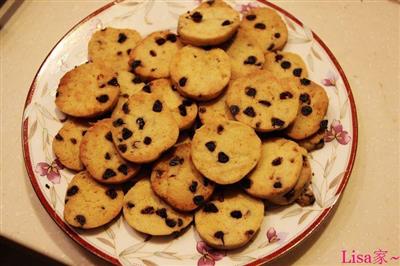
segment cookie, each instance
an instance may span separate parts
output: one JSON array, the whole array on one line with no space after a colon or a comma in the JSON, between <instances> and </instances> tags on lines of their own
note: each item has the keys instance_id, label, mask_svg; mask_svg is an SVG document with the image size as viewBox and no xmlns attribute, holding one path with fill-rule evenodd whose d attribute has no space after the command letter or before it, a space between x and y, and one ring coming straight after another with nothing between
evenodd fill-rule
<instances>
[{"instance_id":1,"label":"cookie","mask_svg":"<svg viewBox=\"0 0 400 266\"><path fill-rule=\"evenodd\" d=\"M255 169L245 178L241 182L243 188L251 195L259 198L270 199L285 195L287 193L295 186L299 178L300 173L303 167L303 155L306 155L306 151L293 141L281 138L271 138L263 142L262 147L261 158Z\"/></svg>"},{"instance_id":2,"label":"cookie","mask_svg":"<svg viewBox=\"0 0 400 266\"><path fill-rule=\"evenodd\" d=\"M264 215L264 205L262 201L251 197L242 192L234 191L226 192L223 197L218 200L214 200L204 204L203 208L199 210L195 213L195 223L196 229L202 239L209 245L215 248L227 250L237 248L243 246L250 241L259 229L261 225Z\"/></svg>"},{"instance_id":3,"label":"cookie","mask_svg":"<svg viewBox=\"0 0 400 266\"><path fill-rule=\"evenodd\" d=\"M112 70L100 64L88 63L76 67L65 74L61 79L57 90L55 103L61 111L69 115L77 117L94 117L105 113L111 110L117 103L120 90L116 73Z\"/></svg>"},{"instance_id":4,"label":"cookie","mask_svg":"<svg viewBox=\"0 0 400 266\"><path fill-rule=\"evenodd\" d=\"M302 192L296 200L296 203L303 207L309 206L314 204L315 200L315 197L312 190L311 185L311 184L307 186L306 186Z\"/></svg>"},{"instance_id":5,"label":"cookie","mask_svg":"<svg viewBox=\"0 0 400 266\"><path fill-rule=\"evenodd\" d=\"M169 235L175 232L179 232L186 227L192 222L192 215L188 213L181 213L174 210L167 204L164 202L152 191L150 182L148 178L144 178L137 182L124 197L123 211L124 217L130 226L136 230L146 234L158 236L163 235Z\"/></svg>"},{"instance_id":6,"label":"cookie","mask_svg":"<svg viewBox=\"0 0 400 266\"><path fill-rule=\"evenodd\" d=\"M172 114L168 108L162 97L143 91L134 94L129 98L128 102L123 105L123 114L119 115L113 116L112 129L112 136L115 144L122 157L129 161L137 163L145 163L150 162L158 158L160 154L175 144L179 134L179 128Z\"/></svg>"},{"instance_id":7,"label":"cookie","mask_svg":"<svg viewBox=\"0 0 400 266\"><path fill-rule=\"evenodd\" d=\"M182 45L178 37L173 33L169 31L159 31L151 34L141 41L130 54L130 62L131 70L145 79L166 78L170 76L170 64L171 60L182 46Z\"/></svg>"},{"instance_id":8,"label":"cookie","mask_svg":"<svg viewBox=\"0 0 400 266\"><path fill-rule=\"evenodd\" d=\"M329 100L325 91L322 87L315 83L307 79L302 79L297 81L300 95L299 97L300 105L298 114L296 118L292 124L285 130L285 134L291 138L296 139L303 139L308 137L312 135L317 132L320 128L320 124L324 117L327 111Z\"/></svg>"},{"instance_id":9,"label":"cookie","mask_svg":"<svg viewBox=\"0 0 400 266\"><path fill-rule=\"evenodd\" d=\"M263 69L267 70L274 74L276 77L283 78L304 78L308 77L308 71L305 63L302 58L298 55L294 53L290 52L284 52L275 52L274 53L270 52L265 53L265 61Z\"/></svg>"},{"instance_id":10,"label":"cookie","mask_svg":"<svg viewBox=\"0 0 400 266\"><path fill-rule=\"evenodd\" d=\"M231 74L231 68L229 56L221 49L217 48L206 50L188 45L183 48L176 54L171 63L171 79L177 86L178 91L183 95L190 98L202 101L206 100L210 100L217 97L223 90L230 80Z\"/></svg>"},{"instance_id":11,"label":"cookie","mask_svg":"<svg viewBox=\"0 0 400 266\"><path fill-rule=\"evenodd\" d=\"M304 139L300 140L297 141L298 144L309 152L323 148L325 144L324 138L326 133L328 122L327 120L322 120L320 124L320 129L314 134Z\"/></svg>"},{"instance_id":12,"label":"cookie","mask_svg":"<svg viewBox=\"0 0 400 266\"><path fill-rule=\"evenodd\" d=\"M195 9L180 16L178 22L178 33L184 43L200 46L215 45L223 43L233 36L239 26L240 20L239 13L230 6L221 0L210 0L202 3Z\"/></svg>"},{"instance_id":13,"label":"cookie","mask_svg":"<svg viewBox=\"0 0 400 266\"><path fill-rule=\"evenodd\" d=\"M79 171L85 168L81 161L79 157L79 149L82 138L86 133L89 127L89 123L80 122L76 120L70 119L64 123L62 127L55 136L52 143L52 147L55 155L64 166L70 169Z\"/></svg>"},{"instance_id":14,"label":"cookie","mask_svg":"<svg viewBox=\"0 0 400 266\"><path fill-rule=\"evenodd\" d=\"M205 124L195 132L192 142L192 149L191 153L193 162L196 168L207 178L219 184L231 184L240 180L254 168L260 158L261 150L261 142L259 138L255 133L253 129L239 122L233 121L216 121L216 122Z\"/></svg>"},{"instance_id":15,"label":"cookie","mask_svg":"<svg viewBox=\"0 0 400 266\"><path fill-rule=\"evenodd\" d=\"M245 32L250 39L258 43L261 48L265 51L270 51L281 50L287 42L288 36L288 31L286 26L282 19L278 13L270 8L265 8L257 7L255 8L251 8L247 13L243 14L243 18L240 24L240 30Z\"/></svg>"},{"instance_id":16,"label":"cookie","mask_svg":"<svg viewBox=\"0 0 400 266\"><path fill-rule=\"evenodd\" d=\"M260 70L249 75L232 81L229 86L227 93L227 103L230 111L235 119L252 127L258 131L263 132L267 132L284 129L296 118L298 111L299 103L298 99L299 95L297 86L294 80L286 80L278 79L268 72Z\"/></svg>"},{"instance_id":17,"label":"cookie","mask_svg":"<svg viewBox=\"0 0 400 266\"><path fill-rule=\"evenodd\" d=\"M130 179L137 174L140 169L139 165L127 162L120 156L114 145L111 134L112 120L110 119L105 119L97 122L89 129L83 138L80 147L80 158L86 169L94 179L102 183L115 184L124 182Z\"/></svg>"},{"instance_id":18,"label":"cookie","mask_svg":"<svg viewBox=\"0 0 400 266\"><path fill-rule=\"evenodd\" d=\"M214 99L210 101L202 102L199 103L199 107L198 111L200 120L203 124L211 122L218 120L233 120L233 118L225 102L226 100L226 92L223 92L221 95Z\"/></svg>"},{"instance_id":19,"label":"cookie","mask_svg":"<svg viewBox=\"0 0 400 266\"><path fill-rule=\"evenodd\" d=\"M263 50L258 45L258 44L247 37L244 32L239 31L230 45L226 51L229 56L231 60L232 72L232 78L235 79L241 76L248 75L256 70L261 69L264 63L265 59Z\"/></svg>"},{"instance_id":20,"label":"cookie","mask_svg":"<svg viewBox=\"0 0 400 266\"><path fill-rule=\"evenodd\" d=\"M306 157L303 157L303 166L300 172L298 180L294 187L288 192L285 194L270 198L269 201L278 205L288 205L294 202L300 195L306 189L310 183L312 175L311 165L310 164Z\"/></svg>"},{"instance_id":21,"label":"cookie","mask_svg":"<svg viewBox=\"0 0 400 266\"><path fill-rule=\"evenodd\" d=\"M177 90L176 85L173 85L169 79L157 79L147 84L143 89L148 90L162 98L171 112L178 125L179 129L187 129L191 127L195 121L197 114L197 107L196 103L191 100L181 96Z\"/></svg>"},{"instance_id":22,"label":"cookie","mask_svg":"<svg viewBox=\"0 0 400 266\"><path fill-rule=\"evenodd\" d=\"M95 228L103 225L109 222L119 214L123 205L123 198L124 196L122 190L102 185L94 180L86 171L83 171L74 176L67 188L64 209L64 219L69 225L85 229Z\"/></svg>"},{"instance_id":23,"label":"cookie","mask_svg":"<svg viewBox=\"0 0 400 266\"><path fill-rule=\"evenodd\" d=\"M202 176L194 166L191 160L190 152L191 152L191 142L187 142L171 148L173 149L162 156L158 162L153 166L153 170L151 176L151 183L153 191L161 198L174 208L183 211L191 211L195 209L210 197L214 189L214 184Z\"/></svg>"},{"instance_id":24,"label":"cookie","mask_svg":"<svg viewBox=\"0 0 400 266\"><path fill-rule=\"evenodd\" d=\"M140 34L136 30L130 29L120 29L108 27L94 33L91 38L89 42L88 49L88 55L90 60L96 63L104 63L110 68L116 71L119 70L129 70L129 54L136 46L140 42L141 38Z\"/></svg>"}]
</instances>

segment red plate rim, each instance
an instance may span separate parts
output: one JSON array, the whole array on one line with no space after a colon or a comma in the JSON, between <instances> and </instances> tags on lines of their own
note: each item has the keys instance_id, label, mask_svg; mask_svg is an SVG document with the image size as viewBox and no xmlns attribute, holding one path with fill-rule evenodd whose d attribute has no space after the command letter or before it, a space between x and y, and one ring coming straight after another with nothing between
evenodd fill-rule
<instances>
[{"instance_id":1,"label":"red plate rim","mask_svg":"<svg viewBox=\"0 0 400 266\"><path fill-rule=\"evenodd\" d=\"M22 141L23 155L26 169L30 180L36 194L50 216L63 231L76 242L89 251L98 256L115 265L121 265L117 259L109 255L86 241L62 220L53 209L47 201L44 196L35 177L30 156L28 137L28 118L24 120L24 114L22 120ZM354 98L349 83L343 70L336 58L327 46L319 37L316 33L312 31L313 37L326 52L338 71L344 83L348 96L351 109L353 137L350 157L345 172L344 176L337 190L335 195L341 194L349 180L356 156L358 140L358 124L357 113ZM288 243L272 253L266 256L249 263L248 265L259 265L263 263L269 262L279 257L291 249L314 232L332 210L333 206L325 209L321 213L311 225L306 228L303 232ZM31 101L36 87L36 80L49 56L62 40L76 30L79 26L93 17L114 5L125 0L115 0L98 9L80 21L63 36L50 51L38 69L31 84L24 106L24 111ZM288 17L298 25L303 27L303 23L290 13L276 5L265 0L256 0L278 11Z\"/></svg>"}]
</instances>

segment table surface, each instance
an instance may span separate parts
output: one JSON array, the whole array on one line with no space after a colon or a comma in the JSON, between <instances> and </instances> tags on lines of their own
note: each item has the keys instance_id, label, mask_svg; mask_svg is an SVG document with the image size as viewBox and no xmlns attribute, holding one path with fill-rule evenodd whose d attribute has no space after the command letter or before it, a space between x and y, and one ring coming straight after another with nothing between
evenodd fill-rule
<instances>
[{"instance_id":1,"label":"table surface","mask_svg":"<svg viewBox=\"0 0 400 266\"><path fill-rule=\"evenodd\" d=\"M399 185L400 176L399 143L400 139L399 116L399 46L400 5L398 0L355 1L347 0L337 1L331 0L272 1L293 14L316 32L326 43L337 57L349 79L355 98L359 119L359 140L357 157L352 175L338 207L325 226L288 254L277 260L271 265L336 265L341 263L342 250L372 255L376 249L386 250L392 255L400 256ZM35 73L50 50L69 29L91 12L104 5L106 1L42 1L25 1L12 16L1 31L1 78L1 174L0 231L3 235L64 263L78 265L105 265L106 263L79 246L59 229L42 206L32 188L24 166L20 138L22 112L26 95Z\"/></svg>"}]
</instances>

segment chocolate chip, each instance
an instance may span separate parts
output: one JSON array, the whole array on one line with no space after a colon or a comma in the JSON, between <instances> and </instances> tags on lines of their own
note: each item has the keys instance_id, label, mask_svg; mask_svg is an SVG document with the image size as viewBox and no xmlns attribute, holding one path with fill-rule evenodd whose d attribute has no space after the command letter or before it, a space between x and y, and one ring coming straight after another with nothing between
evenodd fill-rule
<instances>
[{"instance_id":1,"label":"chocolate chip","mask_svg":"<svg viewBox=\"0 0 400 266\"><path fill-rule=\"evenodd\" d=\"M56 95L57 98L60 94L57 90Z\"/></svg>"},{"instance_id":2,"label":"chocolate chip","mask_svg":"<svg viewBox=\"0 0 400 266\"><path fill-rule=\"evenodd\" d=\"M270 107L271 105L271 103L269 101L265 100L261 100L257 102L267 107Z\"/></svg>"},{"instance_id":3,"label":"chocolate chip","mask_svg":"<svg viewBox=\"0 0 400 266\"><path fill-rule=\"evenodd\" d=\"M123 153L125 153L127 149L127 145L125 144L120 144L117 146L119 150Z\"/></svg>"},{"instance_id":4,"label":"chocolate chip","mask_svg":"<svg viewBox=\"0 0 400 266\"><path fill-rule=\"evenodd\" d=\"M137 126L138 124L139 130L142 130L144 128L145 124L145 122L143 118L137 118L136 121Z\"/></svg>"},{"instance_id":5,"label":"chocolate chip","mask_svg":"<svg viewBox=\"0 0 400 266\"><path fill-rule=\"evenodd\" d=\"M119 84L117 78L113 77L112 79L107 82L108 85L115 86L119 86Z\"/></svg>"},{"instance_id":6,"label":"chocolate chip","mask_svg":"<svg viewBox=\"0 0 400 266\"><path fill-rule=\"evenodd\" d=\"M221 133L224 129L225 128L221 125L218 125L217 129L217 133L220 134L221 134Z\"/></svg>"},{"instance_id":7,"label":"chocolate chip","mask_svg":"<svg viewBox=\"0 0 400 266\"><path fill-rule=\"evenodd\" d=\"M122 55L122 51L118 51L117 54L118 56Z\"/></svg>"},{"instance_id":8,"label":"chocolate chip","mask_svg":"<svg viewBox=\"0 0 400 266\"><path fill-rule=\"evenodd\" d=\"M192 20L197 23L201 22L201 21L203 17L201 13L196 11L197 12L194 12L191 16Z\"/></svg>"},{"instance_id":9,"label":"chocolate chip","mask_svg":"<svg viewBox=\"0 0 400 266\"><path fill-rule=\"evenodd\" d=\"M193 193L195 193L197 189L198 183L196 181L192 181L191 185L189 186L189 190Z\"/></svg>"},{"instance_id":10,"label":"chocolate chip","mask_svg":"<svg viewBox=\"0 0 400 266\"><path fill-rule=\"evenodd\" d=\"M219 152L218 155L218 162L223 163L227 163L229 160L229 156L224 153L225 152Z\"/></svg>"},{"instance_id":11,"label":"chocolate chip","mask_svg":"<svg viewBox=\"0 0 400 266\"><path fill-rule=\"evenodd\" d=\"M125 175L129 174L128 173L128 166L126 164L122 164L118 167L118 171L124 174Z\"/></svg>"},{"instance_id":12,"label":"chocolate chip","mask_svg":"<svg viewBox=\"0 0 400 266\"><path fill-rule=\"evenodd\" d=\"M125 124L123 120L120 118L117 119L113 121L113 125L114 127L118 127L124 124Z\"/></svg>"},{"instance_id":13,"label":"chocolate chip","mask_svg":"<svg viewBox=\"0 0 400 266\"><path fill-rule=\"evenodd\" d=\"M288 61L284 61L281 63L281 67L284 69L287 69L291 67L291 63Z\"/></svg>"},{"instance_id":14,"label":"chocolate chip","mask_svg":"<svg viewBox=\"0 0 400 266\"><path fill-rule=\"evenodd\" d=\"M291 94L289 91L284 91L286 92L282 92L280 95L280 99L282 100L286 99L290 99L293 98L292 92Z\"/></svg>"},{"instance_id":15,"label":"chocolate chip","mask_svg":"<svg viewBox=\"0 0 400 266\"><path fill-rule=\"evenodd\" d=\"M122 105L122 110L125 114L129 114L130 111L128 103L127 102Z\"/></svg>"},{"instance_id":16,"label":"chocolate chip","mask_svg":"<svg viewBox=\"0 0 400 266\"><path fill-rule=\"evenodd\" d=\"M297 77L300 77L302 72L302 69L301 68L297 68L293 70L293 75Z\"/></svg>"},{"instance_id":17,"label":"chocolate chip","mask_svg":"<svg viewBox=\"0 0 400 266\"><path fill-rule=\"evenodd\" d=\"M235 210L230 213L231 217L238 219L242 218L242 214L241 211L237 210Z\"/></svg>"},{"instance_id":18,"label":"chocolate chip","mask_svg":"<svg viewBox=\"0 0 400 266\"><path fill-rule=\"evenodd\" d=\"M151 88L150 84L148 84L144 85L144 87L142 89L143 91L147 93L151 93Z\"/></svg>"},{"instance_id":19,"label":"chocolate chip","mask_svg":"<svg viewBox=\"0 0 400 266\"><path fill-rule=\"evenodd\" d=\"M293 188L283 196L287 199L288 200L289 200L294 196L295 192L294 188Z\"/></svg>"},{"instance_id":20,"label":"chocolate chip","mask_svg":"<svg viewBox=\"0 0 400 266\"><path fill-rule=\"evenodd\" d=\"M134 70L141 65L141 60L134 60L131 65L132 70Z\"/></svg>"},{"instance_id":21,"label":"chocolate chip","mask_svg":"<svg viewBox=\"0 0 400 266\"><path fill-rule=\"evenodd\" d=\"M206 178L203 178L203 185L207 187L210 181Z\"/></svg>"},{"instance_id":22,"label":"chocolate chip","mask_svg":"<svg viewBox=\"0 0 400 266\"><path fill-rule=\"evenodd\" d=\"M274 188L279 189L277 188L282 188L282 186L281 182L277 181L279 182L275 182L273 185Z\"/></svg>"},{"instance_id":23,"label":"chocolate chip","mask_svg":"<svg viewBox=\"0 0 400 266\"><path fill-rule=\"evenodd\" d=\"M256 23L254 26L254 28L261 29L265 29L266 27L267 26L263 23Z\"/></svg>"},{"instance_id":24,"label":"chocolate chip","mask_svg":"<svg viewBox=\"0 0 400 266\"><path fill-rule=\"evenodd\" d=\"M165 221L165 222L167 225L168 226L172 228L176 226L177 222L173 219L169 219L168 217Z\"/></svg>"},{"instance_id":25,"label":"chocolate chip","mask_svg":"<svg viewBox=\"0 0 400 266\"><path fill-rule=\"evenodd\" d=\"M126 53L129 55L131 51L130 47L129 49L127 49Z\"/></svg>"},{"instance_id":26,"label":"chocolate chip","mask_svg":"<svg viewBox=\"0 0 400 266\"><path fill-rule=\"evenodd\" d=\"M167 212L166 208L160 208L162 209L157 209L156 212L157 215L164 219L167 218Z\"/></svg>"},{"instance_id":27,"label":"chocolate chip","mask_svg":"<svg viewBox=\"0 0 400 266\"><path fill-rule=\"evenodd\" d=\"M285 122L278 118L271 118L271 122L273 127L277 126L278 127L282 127L285 123Z\"/></svg>"},{"instance_id":28,"label":"chocolate chip","mask_svg":"<svg viewBox=\"0 0 400 266\"><path fill-rule=\"evenodd\" d=\"M164 38L158 38L157 37L156 42L159 46L163 45L166 41Z\"/></svg>"},{"instance_id":29,"label":"chocolate chip","mask_svg":"<svg viewBox=\"0 0 400 266\"><path fill-rule=\"evenodd\" d=\"M150 206L147 207L141 210L141 214L153 214L155 212L154 207Z\"/></svg>"},{"instance_id":30,"label":"chocolate chip","mask_svg":"<svg viewBox=\"0 0 400 266\"><path fill-rule=\"evenodd\" d=\"M58 133L57 135L56 133L55 139L59 141L63 141L63 137Z\"/></svg>"},{"instance_id":31,"label":"chocolate chip","mask_svg":"<svg viewBox=\"0 0 400 266\"><path fill-rule=\"evenodd\" d=\"M174 83L173 85L172 83L171 88L173 91L177 91L176 85Z\"/></svg>"},{"instance_id":32,"label":"chocolate chip","mask_svg":"<svg viewBox=\"0 0 400 266\"><path fill-rule=\"evenodd\" d=\"M215 231L214 237L218 239L222 239L221 240L224 244L224 233L221 231L217 231L216 233Z\"/></svg>"},{"instance_id":33,"label":"chocolate chip","mask_svg":"<svg viewBox=\"0 0 400 266\"><path fill-rule=\"evenodd\" d=\"M245 88L245 93L246 95L251 97L255 97L255 96L257 92L255 88L251 87L249 87L249 86Z\"/></svg>"},{"instance_id":34,"label":"chocolate chip","mask_svg":"<svg viewBox=\"0 0 400 266\"><path fill-rule=\"evenodd\" d=\"M275 39L276 38L280 38L281 36L282 35L278 32L274 34Z\"/></svg>"},{"instance_id":35,"label":"chocolate chip","mask_svg":"<svg viewBox=\"0 0 400 266\"><path fill-rule=\"evenodd\" d=\"M300 81L302 85L306 86L310 85L311 81L308 79L304 78L303 77Z\"/></svg>"},{"instance_id":36,"label":"chocolate chip","mask_svg":"<svg viewBox=\"0 0 400 266\"><path fill-rule=\"evenodd\" d=\"M220 25L225 26L230 25L232 22L228 20L227 20L223 21L224 22Z\"/></svg>"},{"instance_id":37,"label":"chocolate chip","mask_svg":"<svg viewBox=\"0 0 400 266\"><path fill-rule=\"evenodd\" d=\"M105 180L110 178L116 176L116 175L115 171L109 168L107 168L103 174L103 179L105 179Z\"/></svg>"},{"instance_id":38,"label":"chocolate chip","mask_svg":"<svg viewBox=\"0 0 400 266\"><path fill-rule=\"evenodd\" d=\"M187 116L187 113L186 106L182 104L178 106L179 111L181 116Z\"/></svg>"},{"instance_id":39,"label":"chocolate chip","mask_svg":"<svg viewBox=\"0 0 400 266\"><path fill-rule=\"evenodd\" d=\"M247 237L251 237L254 233L254 230L247 230L245 233L245 234Z\"/></svg>"},{"instance_id":40,"label":"chocolate chip","mask_svg":"<svg viewBox=\"0 0 400 266\"><path fill-rule=\"evenodd\" d=\"M204 107L199 107L199 113L205 113L206 112L206 108Z\"/></svg>"},{"instance_id":41,"label":"chocolate chip","mask_svg":"<svg viewBox=\"0 0 400 266\"><path fill-rule=\"evenodd\" d=\"M273 42L267 49L268 51L272 51L275 46Z\"/></svg>"},{"instance_id":42,"label":"chocolate chip","mask_svg":"<svg viewBox=\"0 0 400 266\"><path fill-rule=\"evenodd\" d=\"M277 54L275 57L275 62L278 62L283 59L283 56L281 54Z\"/></svg>"},{"instance_id":43,"label":"chocolate chip","mask_svg":"<svg viewBox=\"0 0 400 266\"><path fill-rule=\"evenodd\" d=\"M130 202L127 203L127 208L130 209L136 206L134 205L136 204L134 204Z\"/></svg>"},{"instance_id":44,"label":"chocolate chip","mask_svg":"<svg viewBox=\"0 0 400 266\"><path fill-rule=\"evenodd\" d=\"M210 6L214 4L215 0L208 0L206 3Z\"/></svg>"},{"instance_id":45,"label":"chocolate chip","mask_svg":"<svg viewBox=\"0 0 400 266\"><path fill-rule=\"evenodd\" d=\"M272 161L272 165L275 166L277 166L281 164L283 158L282 157L278 157L276 158Z\"/></svg>"},{"instance_id":46,"label":"chocolate chip","mask_svg":"<svg viewBox=\"0 0 400 266\"><path fill-rule=\"evenodd\" d=\"M127 38L127 36L123 33L119 33L118 42L121 43L125 42Z\"/></svg>"},{"instance_id":47,"label":"chocolate chip","mask_svg":"<svg viewBox=\"0 0 400 266\"><path fill-rule=\"evenodd\" d=\"M184 159L178 156L176 156L170 160L169 165L171 166L175 166L181 164L183 164L184 160Z\"/></svg>"},{"instance_id":48,"label":"chocolate chip","mask_svg":"<svg viewBox=\"0 0 400 266\"><path fill-rule=\"evenodd\" d=\"M74 138L71 138L70 140L72 144L76 144L77 142L78 141Z\"/></svg>"},{"instance_id":49,"label":"chocolate chip","mask_svg":"<svg viewBox=\"0 0 400 266\"><path fill-rule=\"evenodd\" d=\"M249 106L250 107L246 107L246 108L243 112L244 114L250 117L255 117L256 115L256 114L253 107Z\"/></svg>"},{"instance_id":50,"label":"chocolate chip","mask_svg":"<svg viewBox=\"0 0 400 266\"><path fill-rule=\"evenodd\" d=\"M133 78L132 81L134 84L138 84L142 82L141 78L139 76L135 76L134 80Z\"/></svg>"},{"instance_id":51,"label":"chocolate chip","mask_svg":"<svg viewBox=\"0 0 400 266\"><path fill-rule=\"evenodd\" d=\"M125 140L130 138L133 134L133 132L127 128L123 128L122 131L122 138Z\"/></svg>"},{"instance_id":52,"label":"chocolate chip","mask_svg":"<svg viewBox=\"0 0 400 266\"><path fill-rule=\"evenodd\" d=\"M107 151L104 157L106 160L110 160L111 158L111 156Z\"/></svg>"},{"instance_id":53,"label":"chocolate chip","mask_svg":"<svg viewBox=\"0 0 400 266\"><path fill-rule=\"evenodd\" d=\"M157 56L156 52L154 50L150 50L149 53L150 55L154 57Z\"/></svg>"},{"instance_id":54,"label":"chocolate chip","mask_svg":"<svg viewBox=\"0 0 400 266\"><path fill-rule=\"evenodd\" d=\"M328 125L328 120L322 120L320 123L320 129L322 130L326 130Z\"/></svg>"},{"instance_id":55,"label":"chocolate chip","mask_svg":"<svg viewBox=\"0 0 400 266\"><path fill-rule=\"evenodd\" d=\"M309 94L305 93L302 93L299 98L301 102L306 103L310 103L310 98Z\"/></svg>"},{"instance_id":56,"label":"chocolate chip","mask_svg":"<svg viewBox=\"0 0 400 266\"><path fill-rule=\"evenodd\" d=\"M216 207L214 203L208 202L210 203L206 203L204 206L203 211L207 213L216 213L218 212L218 208Z\"/></svg>"},{"instance_id":57,"label":"chocolate chip","mask_svg":"<svg viewBox=\"0 0 400 266\"><path fill-rule=\"evenodd\" d=\"M175 34L171 33L169 33L168 35L167 33L166 39L171 42L174 43L176 42L177 38Z\"/></svg>"},{"instance_id":58,"label":"chocolate chip","mask_svg":"<svg viewBox=\"0 0 400 266\"><path fill-rule=\"evenodd\" d=\"M145 145L150 145L152 141L153 140L149 137L147 135L144 139L144 141L143 141Z\"/></svg>"},{"instance_id":59,"label":"chocolate chip","mask_svg":"<svg viewBox=\"0 0 400 266\"><path fill-rule=\"evenodd\" d=\"M245 177L247 178L243 178L240 183L241 183L242 187L246 189L249 189L251 187L252 183L252 182L249 178Z\"/></svg>"},{"instance_id":60,"label":"chocolate chip","mask_svg":"<svg viewBox=\"0 0 400 266\"><path fill-rule=\"evenodd\" d=\"M75 220L82 226L86 223L86 219L85 216L81 215L76 215Z\"/></svg>"},{"instance_id":61,"label":"chocolate chip","mask_svg":"<svg viewBox=\"0 0 400 266\"><path fill-rule=\"evenodd\" d=\"M118 195L116 191L117 190L110 188L112 189L110 189L106 191L106 195L110 197L111 199L115 199Z\"/></svg>"},{"instance_id":62,"label":"chocolate chip","mask_svg":"<svg viewBox=\"0 0 400 266\"><path fill-rule=\"evenodd\" d=\"M313 111L311 106L307 105L305 107L304 105L301 109L301 113L305 116L307 116L311 114L312 112Z\"/></svg>"},{"instance_id":63,"label":"chocolate chip","mask_svg":"<svg viewBox=\"0 0 400 266\"><path fill-rule=\"evenodd\" d=\"M205 145L210 152L213 152L215 150L216 146L215 142L214 141L210 141L206 143L205 144Z\"/></svg>"},{"instance_id":64,"label":"chocolate chip","mask_svg":"<svg viewBox=\"0 0 400 266\"><path fill-rule=\"evenodd\" d=\"M236 105L231 105L229 109L232 115L234 116L238 114L240 110L240 108Z\"/></svg>"},{"instance_id":65,"label":"chocolate chip","mask_svg":"<svg viewBox=\"0 0 400 266\"><path fill-rule=\"evenodd\" d=\"M193 201L195 205L199 206L199 205L203 204L204 200L204 197L202 195L198 195L198 196L193 197Z\"/></svg>"},{"instance_id":66,"label":"chocolate chip","mask_svg":"<svg viewBox=\"0 0 400 266\"><path fill-rule=\"evenodd\" d=\"M82 137L83 135L84 137L87 132L87 130L83 130L81 133Z\"/></svg>"},{"instance_id":67,"label":"chocolate chip","mask_svg":"<svg viewBox=\"0 0 400 266\"><path fill-rule=\"evenodd\" d=\"M109 96L105 94L101 95L97 97L96 96L96 100L101 103L104 103L108 101L109 100Z\"/></svg>"},{"instance_id":68,"label":"chocolate chip","mask_svg":"<svg viewBox=\"0 0 400 266\"><path fill-rule=\"evenodd\" d=\"M252 14L250 14L246 16L246 19L250 21L252 21L256 19L256 15Z\"/></svg>"},{"instance_id":69,"label":"chocolate chip","mask_svg":"<svg viewBox=\"0 0 400 266\"><path fill-rule=\"evenodd\" d=\"M79 187L75 185L74 185L68 189L66 195L68 196L72 196L76 194L79 190Z\"/></svg>"},{"instance_id":70,"label":"chocolate chip","mask_svg":"<svg viewBox=\"0 0 400 266\"><path fill-rule=\"evenodd\" d=\"M182 77L179 81L179 85L180 87L184 87L186 85L187 79L186 77Z\"/></svg>"},{"instance_id":71,"label":"chocolate chip","mask_svg":"<svg viewBox=\"0 0 400 266\"><path fill-rule=\"evenodd\" d=\"M193 101L189 99L184 99L182 102L183 105L188 107L192 105L193 103Z\"/></svg>"},{"instance_id":72,"label":"chocolate chip","mask_svg":"<svg viewBox=\"0 0 400 266\"><path fill-rule=\"evenodd\" d=\"M257 59L255 56L249 56L244 62L244 64L249 64L251 65L256 63Z\"/></svg>"},{"instance_id":73,"label":"chocolate chip","mask_svg":"<svg viewBox=\"0 0 400 266\"><path fill-rule=\"evenodd\" d=\"M113 141L112 136L112 134L110 130L108 133L107 131L107 135L106 133L105 137L107 140L112 142Z\"/></svg>"},{"instance_id":74,"label":"chocolate chip","mask_svg":"<svg viewBox=\"0 0 400 266\"><path fill-rule=\"evenodd\" d=\"M153 106L152 110L155 112L161 112L163 108L162 102L160 100L156 100L153 105Z\"/></svg>"},{"instance_id":75,"label":"chocolate chip","mask_svg":"<svg viewBox=\"0 0 400 266\"><path fill-rule=\"evenodd\" d=\"M178 225L179 227L183 225L183 220L180 218L178 218Z\"/></svg>"}]
</instances>

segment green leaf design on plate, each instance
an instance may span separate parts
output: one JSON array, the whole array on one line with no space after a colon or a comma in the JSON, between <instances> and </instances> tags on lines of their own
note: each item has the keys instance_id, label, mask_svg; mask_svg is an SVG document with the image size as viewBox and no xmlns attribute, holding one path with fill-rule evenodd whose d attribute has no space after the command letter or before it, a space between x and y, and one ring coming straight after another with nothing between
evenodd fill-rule
<instances>
[{"instance_id":1,"label":"green leaf design on plate","mask_svg":"<svg viewBox=\"0 0 400 266\"><path fill-rule=\"evenodd\" d=\"M114 249L114 244L110 241L107 239L100 237L96 237L97 240L110 247L113 249Z\"/></svg>"},{"instance_id":2,"label":"green leaf design on plate","mask_svg":"<svg viewBox=\"0 0 400 266\"><path fill-rule=\"evenodd\" d=\"M175 259L181 260L181 258L175 255L177 253L175 252L168 252L158 251L160 252L155 252L154 255L160 257L168 259L170 259L177 260Z\"/></svg>"},{"instance_id":3,"label":"green leaf design on plate","mask_svg":"<svg viewBox=\"0 0 400 266\"><path fill-rule=\"evenodd\" d=\"M322 61L322 59L318 52L312 47L311 46L311 51L314 56L321 61Z\"/></svg>"},{"instance_id":4,"label":"green leaf design on plate","mask_svg":"<svg viewBox=\"0 0 400 266\"><path fill-rule=\"evenodd\" d=\"M51 203L54 209L56 208L57 198L56 192L54 186L51 186L50 191L50 195Z\"/></svg>"},{"instance_id":5,"label":"green leaf design on plate","mask_svg":"<svg viewBox=\"0 0 400 266\"><path fill-rule=\"evenodd\" d=\"M302 215L299 219L298 223L299 225L303 222L304 222L305 219L311 214L312 210L310 210L308 211L303 214Z\"/></svg>"},{"instance_id":6,"label":"green leaf design on plate","mask_svg":"<svg viewBox=\"0 0 400 266\"><path fill-rule=\"evenodd\" d=\"M232 256L228 256L231 260L236 261L246 262L252 260L256 259L255 257L243 255L230 255Z\"/></svg>"},{"instance_id":7,"label":"green leaf design on plate","mask_svg":"<svg viewBox=\"0 0 400 266\"><path fill-rule=\"evenodd\" d=\"M341 172L343 173L338 174L329 184L328 188L331 189L335 187L336 187L336 186L342 178L343 177L345 172Z\"/></svg>"},{"instance_id":8,"label":"green leaf design on plate","mask_svg":"<svg viewBox=\"0 0 400 266\"><path fill-rule=\"evenodd\" d=\"M35 120L31 125L29 131L28 139L31 139L32 137L35 133L37 129L37 120Z\"/></svg>"},{"instance_id":9,"label":"green leaf design on plate","mask_svg":"<svg viewBox=\"0 0 400 266\"><path fill-rule=\"evenodd\" d=\"M281 218L281 219L290 217L298 215L303 212L302 208L298 208L294 209L288 212L284 215Z\"/></svg>"},{"instance_id":10,"label":"green leaf design on plate","mask_svg":"<svg viewBox=\"0 0 400 266\"><path fill-rule=\"evenodd\" d=\"M121 252L120 252L119 256L126 256L134 253L140 250L146 243L147 242L141 242L136 244L135 244L125 249Z\"/></svg>"},{"instance_id":11,"label":"green leaf design on plate","mask_svg":"<svg viewBox=\"0 0 400 266\"><path fill-rule=\"evenodd\" d=\"M142 259L142 263L143 261L144 265L149 266L157 266L159 265L151 261L146 259Z\"/></svg>"}]
</instances>

